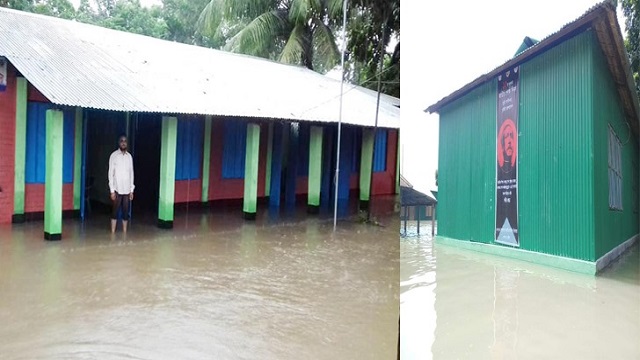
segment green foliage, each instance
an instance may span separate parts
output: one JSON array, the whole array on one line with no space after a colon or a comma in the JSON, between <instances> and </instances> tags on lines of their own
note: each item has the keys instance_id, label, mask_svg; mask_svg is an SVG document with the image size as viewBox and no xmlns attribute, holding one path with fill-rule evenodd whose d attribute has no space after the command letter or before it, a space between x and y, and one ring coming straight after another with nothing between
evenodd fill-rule
<instances>
[{"instance_id":1,"label":"green foliage","mask_svg":"<svg viewBox=\"0 0 640 360\"><path fill-rule=\"evenodd\" d=\"M210 0L163 0L163 17L167 26L168 35L166 39L178 42L203 46L218 48L224 43L217 40L217 42L210 38L201 34L198 30L197 23L201 13Z\"/></svg>"},{"instance_id":2,"label":"green foliage","mask_svg":"<svg viewBox=\"0 0 640 360\"><path fill-rule=\"evenodd\" d=\"M632 70L636 85L636 89L638 92L640 79L639 75L640 65L640 0L622 0L622 7L625 18L626 31L627 31L625 42L626 49L629 55Z\"/></svg>"},{"instance_id":3,"label":"green foliage","mask_svg":"<svg viewBox=\"0 0 640 360\"><path fill-rule=\"evenodd\" d=\"M169 36L166 23L162 17L162 9L156 5L149 8L142 7L139 0L119 0L113 7L109 9L109 16L100 21L98 25L117 30L125 31L164 39Z\"/></svg>"},{"instance_id":4,"label":"green foliage","mask_svg":"<svg viewBox=\"0 0 640 360\"><path fill-rule=\"evenodd\" d=\"M377 90L378 73L380 73L381 87L381 92L400 98L400 49L399 45L400 31L400 0L387 1L377 0L351 0L350 20L347 26L347 30L350 70L346 77L351 81L371 89ZM387 48L393 39L399 40L392 54L387 53ZM383 60L383 69L379 71L381 56Z\"/></svg>"},{"instance_id":5,"label":"green foliage","mask_svg":"<svg viewBox=\"0 0 640 360\"><path fill-rule=\"evenodd\" d=\"M206 6L199 19L200 28L203 33L218 41L224 41L226 50L278 60L282 62L301 65L311 69L321 69L326 72L339 62L339 53L332 28L339 19L339 0L211 0Z\"/></svg>"}]
</instances>

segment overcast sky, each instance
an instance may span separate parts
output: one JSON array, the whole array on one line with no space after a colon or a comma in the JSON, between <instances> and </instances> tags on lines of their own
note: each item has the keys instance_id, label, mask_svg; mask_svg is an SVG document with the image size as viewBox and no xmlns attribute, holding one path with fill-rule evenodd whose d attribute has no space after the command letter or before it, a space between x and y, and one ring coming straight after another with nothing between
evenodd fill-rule
<instances>
[{"instance_id":1,"label":"overcast sky","mask_svg":"<svg viewBox=\"0 0 640 360\"><path fill-rule=\"evenodd\" d=\"M576 19L599 1L591 0L573 0L569 1L547 0L528 1L512 0L456 1L427 1L411 0L401 2L402 62L401 67L401 173L418 189L424 191L435 189L434 173L437 167L438 139L438 116L424 113L425 108L511 58L526 35L539 40L560 29L563 25ZM620 8L618 14L619 21L623 20Z\"/></svg>"}]
</instances>

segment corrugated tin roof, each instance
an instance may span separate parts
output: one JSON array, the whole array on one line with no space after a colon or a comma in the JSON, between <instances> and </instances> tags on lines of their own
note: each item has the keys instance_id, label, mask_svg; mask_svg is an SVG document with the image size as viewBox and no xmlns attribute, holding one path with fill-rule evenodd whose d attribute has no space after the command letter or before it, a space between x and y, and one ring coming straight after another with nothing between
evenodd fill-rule
<instances>
[{"instance_id":1,"label":"corrugated tin roof","mask_svg":"<svg viewBox=\"0 0 640 360\"><path fill-rule=\"evenodd\" d=\"M437 204L437 200L431 196L427 194L418 191L412 188L401 186L401 206L419 206Z\"/></svg>"},{"instance_id":2,"label":"corrugated tin roof","mask_svg":"<svg viewBox=\"0 0 640 360\"><path fill-rule=\"evenodd\" d=\"M488 73L481 76L432 105L424 111L431 113L438 112L445 106L460 98L488 81L492 81L498 74L508 68L522 63L540 54L554 46L589 28L594 28L599 42L605 54L610 69L615 79L618 92L622 100L627 120L634 131L638 132L638 118L640 114L640 109L628 57L625 50L623 37L617 19L615 5L612 0L606 0L591 7L584 15L562 27L561 29L521 52L521 53Z\"/></svg>"},{"instance_id":3,"label":"corrugated tin roof","mask_svg":"<svg viewBox=\"0 0 640 360\"><path fill-rule=\"evenodd\" d=\"M0 8L0 55L5 57L45 96L54 104L118 111L175 113L267 118L322 122L337 122L339 115L340 81L319 74L305 68L281 64L267 60L163 40L35 14ZM370 90L345 83L342 121L347 124L373 126L375 118L376 98ZM399 128L400 111L392 97L382 97L378 123L380 127Z\"/></svg>"}]
</instances>

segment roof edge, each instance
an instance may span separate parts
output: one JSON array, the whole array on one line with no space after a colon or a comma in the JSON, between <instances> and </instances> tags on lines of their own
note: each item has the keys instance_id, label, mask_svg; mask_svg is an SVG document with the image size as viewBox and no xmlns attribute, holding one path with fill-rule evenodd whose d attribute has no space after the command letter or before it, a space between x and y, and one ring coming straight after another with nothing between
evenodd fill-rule
<instances>
[{"instance_id":1,"label":"roof edge","mask_svg":"<svg viewBox=\"0 0 640 360\"><path fill-rule=\"evenodd\" d=\"M494 78L500 73L506 69L520 64L542 53L560 43L566 38L577 34L589 28L594 22L607 16L607 12L615 14L615 8L611 0L606 0L595 5L583 15L570 23L566 24L559 30L543 39L534 45L525 50L517 56L514 57L489 72L484 74L428 107L423 111L429 113L437 113L445 106L467 94Z\"/></svg>"}]
</instances>

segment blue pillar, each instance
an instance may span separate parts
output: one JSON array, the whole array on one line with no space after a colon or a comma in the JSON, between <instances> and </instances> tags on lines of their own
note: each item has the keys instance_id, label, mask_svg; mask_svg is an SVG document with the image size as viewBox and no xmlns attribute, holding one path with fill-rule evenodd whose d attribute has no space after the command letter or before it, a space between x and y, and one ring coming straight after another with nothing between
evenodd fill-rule
<instances>
[{"instance_id":1,"label":"blue pillar","mask_svg":"<svg viewBox=\"0 0 640 360\"><path fill-rule=\"evenodd\" d=\"M340 154L339 176L338 189L338 200L348 202L350 189L350 181L352 170L353 154L354 128L347 126L343 126L341 135Z\"/></svg>"},{"instance_id":2,"label":"blue pillar","mask_svg":"<svg viewBox=\"0 0 640 360\"><path fill-rule=\"evenodd\" d=\"M269 203L270 207L280 207L281 191L281 186L283 151L283 132L288 128L280 123L274 123L273 130L272 155L271 166L271 177L270 188Z\"/></svg>"},{"instance_id":3,"label":"blue pillar","mask_svg":"<svg viewBox=\"0 0 640 360\"><path fill-rule=\"evenodd\" d=\"M88 145L87 130L87 110L83 108L83 129L82 140L81 179L81 186L80 213L82 221L85 221L87 196L91 195L86 193L86 169Z\"/></svg>"},{"instance_id":4,"label":"blue pillar","mask_svg":"<svg viewBox=\"0 0 640 360\"><path fill-rule=\"evenodd\" d=\"M324 132L323 150L322 159L322 172L321 195L321 209L328 209L333 202L333 188L332 183L335 176L335 171L334 160L335 154L334 149L335 145L334 136L335 129L332 127L325 127Z\"/></svg>"},{"instance_id":5,"label":"blue pillar","mask_svg":"<svg viewBox=\"0 0 640 360\"><path fill-rule=\"evenodd\" d=\"M296 191L298 167L299 135L298 127L293 124L289 124L289 142L288 157L286 175L285 198L285 205L294 205L296 198Z\"/></svg>"}]
</instances>

